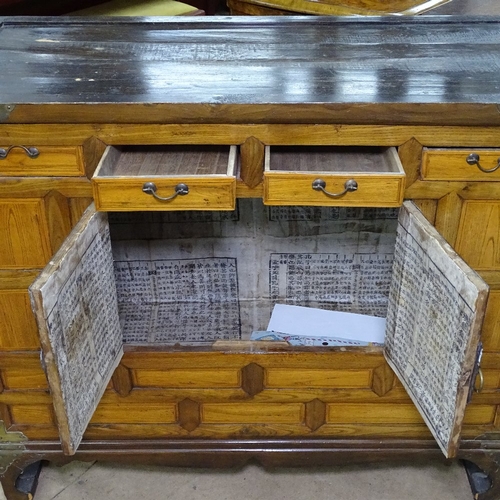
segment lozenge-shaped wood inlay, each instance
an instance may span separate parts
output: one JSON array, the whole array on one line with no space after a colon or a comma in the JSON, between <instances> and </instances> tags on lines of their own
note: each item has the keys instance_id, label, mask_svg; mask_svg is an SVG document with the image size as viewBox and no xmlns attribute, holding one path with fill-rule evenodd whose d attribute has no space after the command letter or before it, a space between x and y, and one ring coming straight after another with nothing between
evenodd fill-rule
<instances>
[{"instance_id":1,"label":"lozenge-shaped wood inlay","mask_svg":"<svg viewBox=\"0 0 500 500\"><path fill-rule=\"evenodd\" d=\"M326 423L326 403L317 398L311 401L310 401L305 404L305 423L312 431L316 430Z\"/></svg>"},{"instance_id":2,"label":"lozenge-shaped wood inlay","mask_svg":"<svg viewBox=\"0 0 500 500\"><path fill-rule=\"evenodd\" d=\"M259 393L263 391L264 385L265 369L261 366L255 363L251 363L241 368L241 386L244 391L250 396L254 396Z\"/></svg>"},{"instance_id":3,"label":"lozenge-shaped wood inlay","mask_svg":"<svg viewBox=\"0 0 500 500\"><path fill-rule=\"evenodd\" d=\"M119 364L115 370L112 376L112 381L114 390L121 396L124 397L130 394L130 393L133 388L133 382L131 370L122 364Z\"/></svg>"},{"instance_id":4,"label":"lozenge-shaped wood inlay","mask_svg":"<svg viewBox=\"0 0 500 500\"><path fill-rule=\"evenodd\" d=\"M190 432L194 430L199 426L201 422L200 405L199 403L188 398L186 398L178 403L178 421L180 426L184 429Z\"/></svg>"},{"instance_id":5,"label":"lozenge-shaped wood inlay","mask_svg":"<svg viewBox=\"0 0 500 500\"><path fill-rule=\"evenodd\" d=\"M395 376L393 371L387 363L385 363L373 369L371 388L373 392L382 397L388 393L392 389L394 385L394 378Z\"/></svg>"},{"instance_id":6,"label":"lozenge-shaped wood inlay","mask_svg":"<svg viewBox=\"0 0 500 500\"><path fill-rule=\"evenodd\" d=\"M244 183L251 188L254 188L262 181L264 168L264 158L265 148L263 143L254 137L248 137L240 148L241 169L240 176Z\"/></svg>"}]
</instances>

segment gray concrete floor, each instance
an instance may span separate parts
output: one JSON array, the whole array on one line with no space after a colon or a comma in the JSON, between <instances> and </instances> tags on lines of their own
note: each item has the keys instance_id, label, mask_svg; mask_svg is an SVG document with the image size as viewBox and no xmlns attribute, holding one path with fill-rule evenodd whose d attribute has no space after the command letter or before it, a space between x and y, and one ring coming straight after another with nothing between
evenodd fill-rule
<instances>
[{"instance_id":1,"label":"gray concrete floor","mask_svg":"<svg viewBox=\"0 0 500 500\"><path fill-rule=\"evenodd\" d=\"M345 466L326 469L289 469L266 471L256 465L249 465L237 471L115 465L115 464L74 462L62 468L50 465L43 467L35 500L148 500L152 499L185 500L312 500L472 500L472 495L464 469L459 463L449 466L437 463L420 466L413 465L390 466L379 464L360 466Z\"/></svg>"}]
</instances>

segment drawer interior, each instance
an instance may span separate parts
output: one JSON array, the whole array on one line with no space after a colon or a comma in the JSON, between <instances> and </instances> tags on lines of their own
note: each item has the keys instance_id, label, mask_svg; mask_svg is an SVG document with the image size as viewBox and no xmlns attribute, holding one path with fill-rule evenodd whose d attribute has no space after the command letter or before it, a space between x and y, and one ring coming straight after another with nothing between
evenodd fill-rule
<instances>
[{"instance_id":1,"label":"drawer interior","mask_svg":"<svg viewBox=\"0 0 500 500\"><path fill-rule=\"evenodd\" d=\"M115 148L110 148L95 177L130 177L153 176L187 176L228 175L228 170L230 150L229 146L191 145L187 146L176 145L172 146L135 146ZM234 174L230 171L229 175Z\"/></svg>"},{"instance_id":2,"label":"drawer interior","mask_svg":"<svg viewBox=\"0 0 500 500\"><path fill-rule=\"evenodd\" d=\"M400 164L392 148L366 147L313 146L302 147L296 146L273 146L268 149L266 168L268 172L325 173L376 173L380 174L387 173L403 173Z\"/></svg>"},{"instance_id":3,"label":"drawer interior","mask_svg":"<svg viewBox=\"0 0 500 500\"><path fill-rule=\"evenodd\" d=\"M381 316L386 315L396 233L398 209L347 208L339 207L265 207L259 199L240 199L236 211L211 211L109 213L119 308L125 344L161 344L208 345L218 340L235 341L249 339L253 330L266 330L274 304L278 303Z\"/></svg>"}]
</instances>

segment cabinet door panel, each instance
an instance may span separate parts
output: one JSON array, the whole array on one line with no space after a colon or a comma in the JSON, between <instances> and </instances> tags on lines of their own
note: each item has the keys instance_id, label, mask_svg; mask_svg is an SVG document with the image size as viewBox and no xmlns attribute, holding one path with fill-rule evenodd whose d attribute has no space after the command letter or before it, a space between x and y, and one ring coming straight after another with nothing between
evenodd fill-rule
<instances>
[{"instance_id":1,"label":"cabinet door panel","mask_svg":"<svg viewBox=\"0 0 500 500\"><path fill-rule=\"evenodd\" d=\"M45 265L51 254L51 249L48 235L49 231L45 216L45 208L44 199L0 199L0 267L7 268L26 268L41 267Z\"/></svg>"},{"instance_id":2,"label":"cabinet door panel","mask_svg":"<svg viewBox=\"0 0 500 500\"><path fill-rule=\"evenodd\" d=\"M457 453L461 427L475 366L481 326L485 311L488 289L486 284L456 253L422 215L413 203L406 202L400 211L393 272L388 311L385 356L408 392L446 456L451 457Z\"/></svg>"},{"instance_id":3,"label":"cabinet door panel","mask_svg":"<svg viewBox=\"0 0 500 500\"><path fill-rule=\"evenodd\" d=\"M109 230L105 214L96 213L93 206L88 209L55 256L29 289L40 333L40 339L62 445L65 454L74 454L82 438L84 432L111 377L123 354L121 326L119 322Z\"/></svg>"},{"instance_id":4,"label":"cabinet door panel","mask_svg":"<svg viewBox=\"0 0 500 500\"><path fill-rule=\"evenodd\" d=\"M467 262L471 266L478 270L489 269L500 269L500 202L487 200L467 200L464 204L457 238L455 247L457 251Z\"/></svg>"}]
</instances>

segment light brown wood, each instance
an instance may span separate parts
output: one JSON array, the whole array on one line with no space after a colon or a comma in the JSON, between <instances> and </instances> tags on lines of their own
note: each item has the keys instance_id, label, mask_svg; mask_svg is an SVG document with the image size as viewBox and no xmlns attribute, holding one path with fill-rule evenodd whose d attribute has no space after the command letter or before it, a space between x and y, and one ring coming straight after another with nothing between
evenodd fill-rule
<instances>
[{"instance_id":1,"label":"light brown wood","mask_svg":"<svg viewBox=\"0 0 500 500\"><path fill-rule=\"evenodd\" d=\"M93 136L87 139L83 143L81 150L82 161L84 166L84 172L86 177L90 179L93 175L103 154L104 154L107 145L96 137Z\"/></svg>"},{"instance_id":2,"label":"light brown wood","mask_svg":"<svg viewBox=\"0 0 500 500\"><path fill-rule=\"evenodd\" d=\"M0 292L0 350L29 350L38 349L40 345L37 326L31 308L30 300L27 289L23 290L13 289L14 290L2 289Z\"/></svg>"},{"instance_id":3,"label":"light brown wood","mask_svg":"<svg viewBox=\"0 0 500 500\"><path fill-rule=\"evenodd\" d=\"M48 233L51 245L51 253L53 254L57 251L71 231L71 227L70 210L67 198L66 198L57 191L51 191L44 197L45 213L46 219L47 221Z\"/></svg>"},{"instance_id":4,"label":"light brown wood","mask_svg":"<svg viewBox=\"0 0 500 500\"><path fill-rule=\"evenodd\" d=\"M500 181L500 169L494 171L489 173L482 172L477 166L468 164L466 160L469 155L473 153L478 154L480 158L479 162L482 168L487 169L494 169L500 162L500 149L452 149L448 148L444 149L425 148L423 152L422 161L422 175L424 179L429 180L483 181L491 182Z\"/></svg>"},{"instance_id":5,"label":"light brown wood","mask_svg":"<svg viewBox=\"0 0 500 500\"><path fill-rule=\"evenodd\" d=\"M39 156L35 158L31 158L21 149L16 147L10 151L5 159L0 159L0 175L5 176L27 176L31 177L52 176L80 176L84 173L83 164L81 160L79 149L73 146L38 146L34 143L39 152ZM0 146L6 150L11 144L7 146Z\"/></svg>"},{"instance_id":6,"label":"light brown wood","mask_svg":"<svg viewBox=\"0 0 500 500\"><path fill-rule=\"evenodd\" d=\"M261 366L255 363L251 363L241 368L241 387L248 395L252 397L260 393L264 390L265 384L265 369Z\"/></svg>"},{"instance_id":7,"label":"light brown wood","mask_svg":"<svg viewBox=\"0 0 500 500\"><path fill-rule=\"evenodd\" d=\"M371 387L373 391L380 397L385 396L388 392L392 390L394 386L395 376L393 370L385 363L378 367L373 370Z\"/></svg>"},{"instance_id":8,"label":"light brown wood","mask_svg":"<svg viewBox=\"0 0 500 500\"><path fill-rule=\"evenodd\" d=\"M329 387L351 387L366 388L370 387L371 377L371 370L336 370L323 367L316 369L297 369L291 370L287 367L281 368L271 368L267 370L266 387L271 388L301 388L312 387L310 388Z\"/></svg>"},{"instance_id":9,"label":"light brown wood","mask_svg":"<svg viewBox=\"0 0 500 500\"><path fill-rule=\"evenodd\" d=\"M482 338L484 349L488 351L500 351L500 290L490 290L489 298L482 331Z\"/></svg>"},{"instance_id":10,"label":"light brown wood","mask_svg":"<svg viewBox=\"0 0 500 500\"><path fill-rule=\"evenodd\" d=\"M435 219L435 227L450 245L455 245L456 239L458 234L463 202L462 198L456 192L451 192L438 201Z\"/></svg>"},{"instance_id":11,"label":"light brown wood","mask_svg":"<svg viewBox=\"0 0 500 500\"><path fill-rule=\"evenodd\" d=\"M472 266L477 270L488 269L492 270L500 268L500 202L476 200L467 200L464 204L455 247L462 257Z\"/></svg>"},{"instance_id":12,"label":"light brown wood","mask_svg":"<svg viewBox=\"0 0 500 500\"><path fill-rule=\"evenodd\" d=\"M232 117L231 123L206 123L174 124L148 123L143 120L139 126L131 121L118 124L110 123L108 115L104 123L99 125L98 132L92 125L72 123L64 124L58 123L10 124L0 125L0 141L15 140L21 143L35 139L38 144L52 145L55 137L62 145L79 145L93 136L109 145L161 145L218 144L223 145L244 143L251 136L268 145L299 145L310 146L319 145L360 146L400 146L412 139L423 145L438 144L442 147L455 147L458 143L461 147L482 148L493 148L495 129L491 127L467 125L457 126L445 126L419 125L414 123L394 125L394 113L398 111L387 104L387 113L391 120L391 124L381 125L361 123L356 117L356 108L350 107L346 110L352 117L352 121L330 121L325 123L324 116L330 113L328 106L314 107L314 124L301 122L295 106L293 110L292 121L283 120L274 122L266 120L265 124L257 124L244 114ZM488 120L484 114L480 117L482 122ZM498 111L495 107L495 116L498 117ZM467 116L468 120L475 117ZM153 117L154 113L147 116Z\"/></svg>"},{"instance_id":13,"label":"light brown wood","mask_svg":"<svg viewBox=\"0 0 500 500\"><path fill-rule=\"evenodd\" d=\"M133 378L131 370L127 368L122 364L119 364L116 368L112 376L112 384L114 389L120 396L124 397L129 395L134 386Z\"/></svg>"},{"instance_id":14,"label":"light brown wood","mask_svg":"<svg viewBox=\"0 0 500 500\"><path fill-rule=\"evenodd\" d=\"M135 384L139 387L161 387L182 388L211 387L218 388L239 387L240 383L238 370L234 369L202 369L196 367L192 369L180 369L176 368L170 369L164 369L150 370L138 369L134 370L134 374Z\"/></svg>"},{"instance_id":15,"label":"light brown wood","mask_svg":"<svg viewBox=\"0 0 500 500\"><path fill-rule=\"evenodd\" d=\"M173 404L158 404L160 405L149 404L146 412L143 405L135 405L124 403L111 406L107 405L100 405L94 414L89 425L96 424L133 424L176 423L176 406Z\"/></svg>"},{"instance_id":16,"label":"light brown wood","mask_svg":"<svg viewBox=\"0 0 500 500\"><path fill-rule=\"evenodd\" d=\"M199 152L196 148L192 153L189 148L157 150L147 148L136 152L121 151L116 148L108 148L97 168L93 178L93 190L97 209L103 211L130 211L149 210L156 211L179 210L233 210L235 206L236 174L236 148L225 149L222 155L219 149L215 150L204 147ZM154 182L157 188L157 195L166 199L176 194L176 186L182 183L188 186L190 192L162 201L142 191L145 182Z\"/></svg>"},{"instance_id":17,"label":"light brown wood","mask_svg":"<svg viewBox=\"0 0 500 500\"><path fill-rule=\"evenodd\" d=\"M406 175L406 188L412 185L420 176L420 171L422 152L422 144L414 138L411 138L398 148L398 153Z\"/></svg>"},{"instance_id":18,"label":"light brown wood","mask_svg":"<svg viewBox=\"0 0 500 500\"><path fill-rule=\"evenodd\" d=\"M257 424L301 424L304 420L305 412L305 408L303 404L295 403L269 404L253 403L222 403L218 404L208 403L202 406L202 422L210 424L240 423Z\"/></svg>"},{"instance_id":19,"label":"light brown wood","mask_svg":"<svg viewBox=\"0 0 500 500\"><path fill-rule=\"evenodd\" d=\"M404 177L390 174L385 177L369 176L361 174L343 175L322 175L321 177L326 183L326 189L333 193L341 193L345 188L345 183L352 178L358 183L358 190L346 193L342 198L331 198L323 193L312 189L312 182L320 176L316 175L265 173L264 204L271 205L341 206L392 207L400 206L403 198L403 189Z\"/></svg>"},{"instance_id":20,"label":"light brown wood","mask_svg":"<svg viewBox=\"0 0 500 500\"><path fill-rule=\"evenodd\" d=\"M437 208L437 200L412 200L415 204L420 210L429 222L434 225L435 223Z\"/></svg>"},{"instance_id":21,"label":"light brown wood","mask_svg":"<svg viewBox=\"0 0 500 500\"><path fill-rule=\"evenodd\" d=\"M199 426L201 422L200 407L199 403L188 398L178 402L177 408L177 419L180 426L184 429L189 432L193 431Z\"/></svg>"},{"instance_id":22,"label":"light brown wood","mask_svg":"<svg viewBox=\"0 0 500 500\"><path fill-rule=\"evenodd\" d=\"M377 0L350 1L346 0L327 0L320 2L314 2L310 0L242 0L236 1L232 0L228 5L233 13L233 8L237 12L254 15L275 15L280 12L286 13L289 15L306 14L340 16L364 15L369 16L392 15L417 15L441 5L450 0L404 0L388 3Z\"/></svg>"},{"instance_id":23,"label":"light brown wood","mask_svg":"<svg viewBox=\"0 0 500 500\"><path fill-rule=\"evenodd\" d=\"M2 236L0 240L0 267L5 268L18 269L43 267L52 254L44 200L35 198L18 199L12 198L0 199L0 232Z\"/></svg>"},{"instance_id":24,"label":"light brown wood","mask_svg":"<svg viewBox=\"0 0 500 500\"><path fill-rule=\"evenodd\" d=\"M93 198L83 197L81 198L72 198L68 199L70 213L71 227L74 227L81 218L83 214L93 201Z\"/></svg>"},{"instance_id":25,"label":"light brown wood","mask_svg":"<svg viewBox=\"0 0 500 500\"><path fill-rule=\"evenodd\" d=\"M248 137L240 147L240 158L241 164L240 179L250 188L254 188L261 183L263 178L265 145L255 137Z\"/></svg>"},{"instance_id":26,"label":"light brown wood","mask_svg":"<svg viewBox=\"0 0 500 500\"><path fill-rule=\"evenodd\" d=\"M319 428L326 423L326 413L327 405L321 400L317 398L313 400L306 403L305 408L305 425L315 432Z\"/></svg>"}]
</instances>

